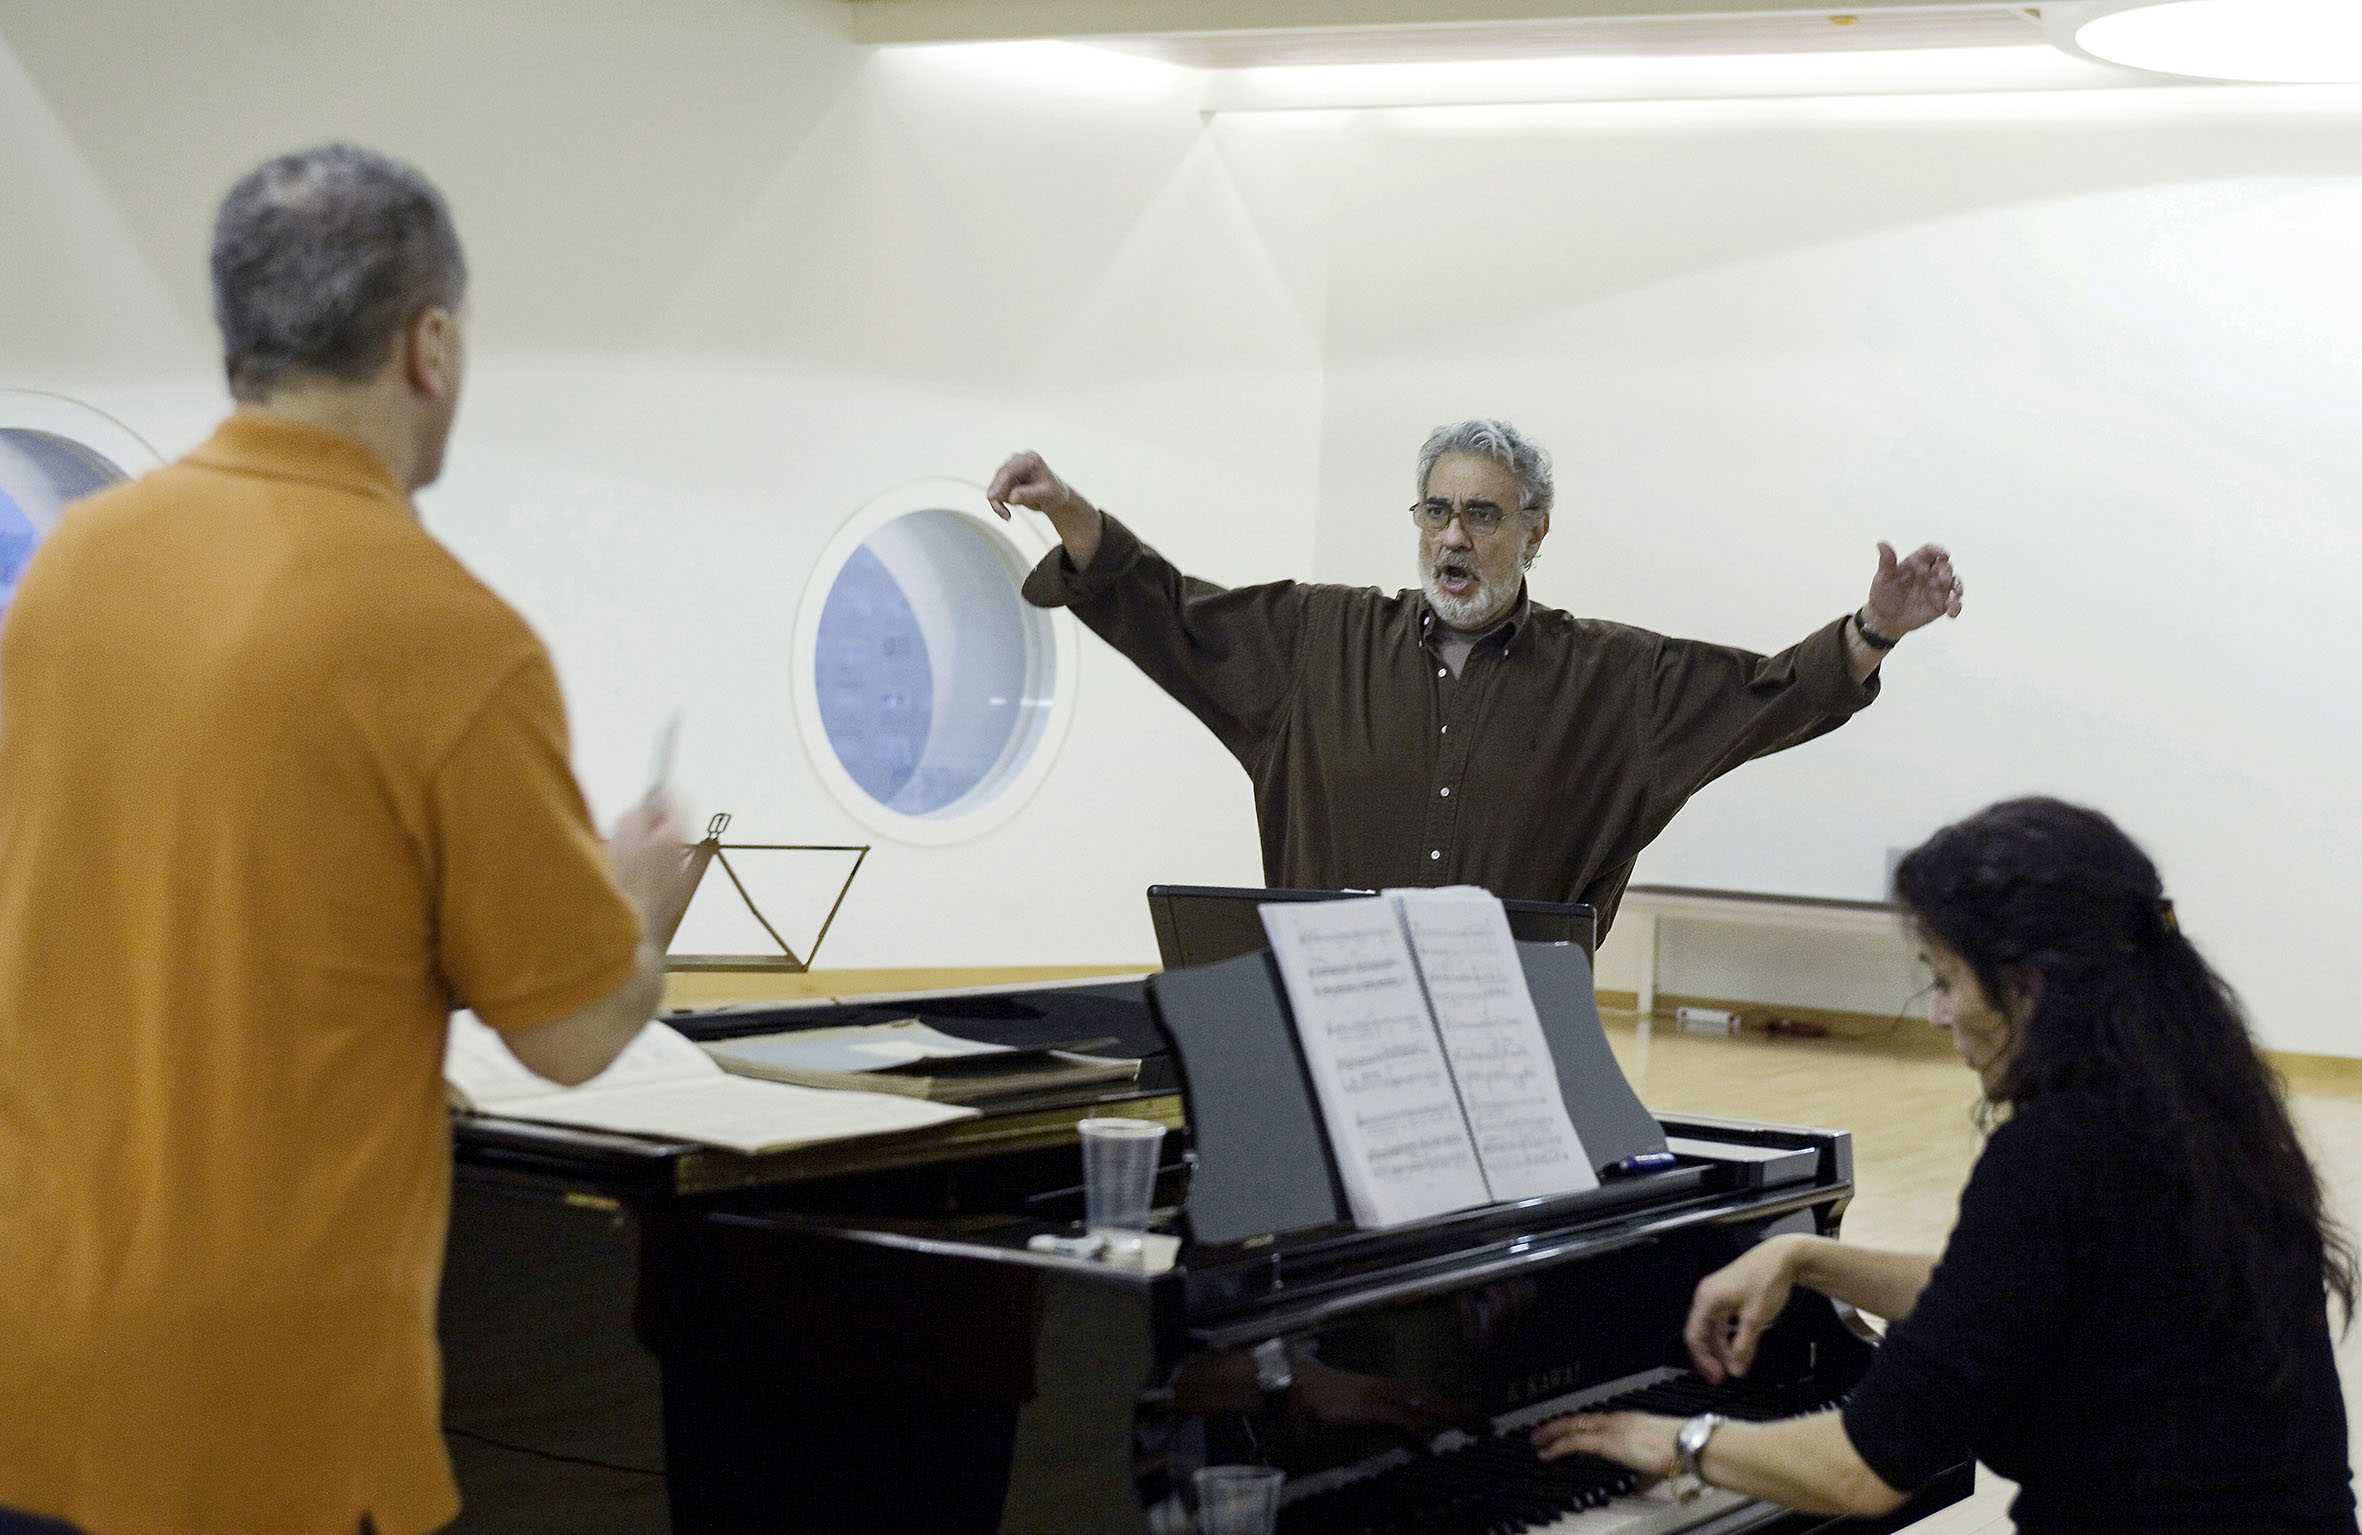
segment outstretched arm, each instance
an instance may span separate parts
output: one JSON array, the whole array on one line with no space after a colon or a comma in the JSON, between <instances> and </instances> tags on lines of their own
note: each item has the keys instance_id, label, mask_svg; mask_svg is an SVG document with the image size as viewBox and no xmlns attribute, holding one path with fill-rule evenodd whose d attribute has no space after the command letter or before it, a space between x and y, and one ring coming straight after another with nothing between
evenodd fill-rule
<instances>
[{"instance_id":1,"label":"outstretched arm","mask_svg":"<svg viewBox=\"0 0 2362 1535\"><path fill-rule=\"evenodd\" d=\"M1941 617L1957 617L1962 610L1963 584L1954 572L1948 552L1938 545L1926 544L1907 557L1898 558L1892 546L1882 541L1878 546L1879 561L1867 601L1846 626L1844 636L1848 662L1856 682L1864 681L1877 669L1893 642ZM1866 637L1865 631L1888 643L1882 647Z\"/></svg>"},{"instance_id":2,"label":"outstretched arm","mask_svg":"<svg viewBox=\"0 0 2362 1535\"><path fill-rule=\"evenodd\" d=\"M1008 518L1011 505L1036 509L1049 518L1063 545L1040 562L1022 585L1024 598L1037 607L1065 607L1200 719L1242 763L1257 758L1294 692L1299 645L1305 625L1306 589L1287 581L1231 590L1184 574L1125 527L1075 492L1035 452L1013 454L995 473L986 491L997 512Z\"/></svg>"},{"instance_id":3,"label":"outstretched arm","mask_svg":"<svg viewBox=\"0 0 2362 1535\"><path fill-rule=\"evenodd\" d=\"M1054 473L1039 454L1026 449L1010 456L996 472L987 489L988 502L1005 521L1011 518L1011 504L1042 512L1054 526L1073 566L1078 570L1088 569L1099 550L1103 525L1102 513Z\"/></svg>"}]
</instances>

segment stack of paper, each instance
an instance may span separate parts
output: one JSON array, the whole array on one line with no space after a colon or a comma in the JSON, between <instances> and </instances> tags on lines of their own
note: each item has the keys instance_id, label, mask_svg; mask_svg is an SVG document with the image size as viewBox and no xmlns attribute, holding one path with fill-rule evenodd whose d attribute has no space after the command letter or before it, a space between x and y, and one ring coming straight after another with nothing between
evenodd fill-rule
<instances>
[{"instance_id":1,"label":"stack of paper","mask_svg":"<svg viewBox=\"0 0 2362 1535\"><path fill-rule=\"evenodd\" d=\"M898 1095L805 1088L732 1076L680 1033L661 1023L650 1022L608 1069L579 1088L561 1088L527 1070L492 1030L469 1012L452 1018L445 1059L445 1078L456 1106L480 1114L703 1143L749 1153L911 1130L978 1114L974 1109Z\"/></svg>"},{"instance_id":2,"label":"stack of paper","mask_svg":"<svg viewBox=\"0 0 2362 1535\"><path fill-rule=\"evenodd\" d=\"M956 1103L977 1103L1137 1077L1140 1061L1048 1048L1023 1049L949 1036L914 1018L877 1023L827 1027L744 1036L707 1043L701 1047L726 1070L740 1075L813 1087L886 1092Z\"/></svg>"}]
</instances>

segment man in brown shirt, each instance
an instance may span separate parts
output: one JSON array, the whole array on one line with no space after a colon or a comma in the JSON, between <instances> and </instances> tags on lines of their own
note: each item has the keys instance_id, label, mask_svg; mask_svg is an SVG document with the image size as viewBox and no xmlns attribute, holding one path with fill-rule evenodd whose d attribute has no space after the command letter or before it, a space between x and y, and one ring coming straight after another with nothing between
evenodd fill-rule
<instances>
[{"instance_id":1,"label":"man in brown shirt","mask_svg":"<svg viewBox=\"0 0 2362 1535\"><path fill-rule=\"evenodd\" d=\"M409 493L437 478L461 380L463 262L442 201L415 171L342 146L273 160L232 189L215 231L214 287L236 413L182 462L73 507L31 564L0 638L0 1528L109 1535L424 1535L458 1510L440 1420L435 1310L450 1190L450 1137L440 1072L449 1010L469 1004L542 1076L575 1083L601 1070L652 1014L662 961L648 939L686 900L680 827L658 806L635 810L603 847L571 773L563 707L548 653L522 620L423 530Z\"/></svg>"},{"instance_id":2,"label":"man in brown shirt","mask_svg":"<svg viewBox=\"0 0 2362 1535\"><path fill-rule=\"evenodd\" d=\"M1503 897L1593 903L1605 933L1637 857L1699 788L1741 763L1831 731L1877 695L1877 666L1900 636L1960 610L1962 588L1943 549L1930 545L1901 560L1883 543L1866 605L1773 657L1666 636L1533 605L1522 576L1548 531L1552 492L1548 458L1505 422L1477 420L1437 429L1418 462L1420 590L1399 592L1282 582L1231 590L1185 575L1058 478L1036 453L1017 453L996 474L987 492L1004 518L1013 504L1048 514L1063 543L1028 576L1023 594L1037 606L1066 606L1205 723L1252 776L1268 884L1308 889L1478 884Z\"/></svg>"}]
</instances>

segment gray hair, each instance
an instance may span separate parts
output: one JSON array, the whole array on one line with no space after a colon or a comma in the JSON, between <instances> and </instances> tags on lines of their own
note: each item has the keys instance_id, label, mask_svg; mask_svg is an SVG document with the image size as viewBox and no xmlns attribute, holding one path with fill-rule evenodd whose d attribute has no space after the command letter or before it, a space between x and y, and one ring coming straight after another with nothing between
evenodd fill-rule
<instances>
[{"instance_id":1,"label":"gray hair","mask_svg":"<svg viewBox=\"0 0 2362 1535\"><path fill-rule=\"evenodd\" d=\"M1479 418L1439 427L1428 436L1420 452L1417 468L1417 494L1424 498L1430 472L1438 459L1454 453L1490 457L1512 471L1518 481L1520 511L1530 523L1547 515L1555 502L1551 463L1548 453L1522 436L1511 424L1503 420Z\"/></svg>"},{"instance_id":2,"label":"gray hair","mask_svg":"<svg viewBox=\"0 0 2362 1535\"><path fill-rule=\"evenodd\" d=\"M362 382L383 366L400 331L428 307L457 308L467 283L465 261L448 208L439 192L417 170L369 150L334 143L273 158L244 177L226 195L217 216L210 261L215 317L223 338L225 372L235 399L258 402L296 374Z\"/></svg>"}]
</instances>

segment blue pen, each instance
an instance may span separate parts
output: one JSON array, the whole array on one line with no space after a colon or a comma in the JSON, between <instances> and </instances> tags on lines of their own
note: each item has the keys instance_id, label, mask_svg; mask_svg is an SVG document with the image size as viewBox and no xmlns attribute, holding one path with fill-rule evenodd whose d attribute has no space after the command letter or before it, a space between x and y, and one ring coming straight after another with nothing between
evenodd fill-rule
<instances>
[{"instance_id":1,"label":"blue pen","mask_svg":"<svg viewBox=\"0 0 2362 1535\"><path fill-rule=\"evenodd\" d=\"M1638 1172L1674 1166L1679 1158L1671 1151L1639 1153L1626 1158L1614 1165L1621 1170L1627 1172Z\"/></svg>"}]
</instances>

